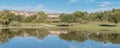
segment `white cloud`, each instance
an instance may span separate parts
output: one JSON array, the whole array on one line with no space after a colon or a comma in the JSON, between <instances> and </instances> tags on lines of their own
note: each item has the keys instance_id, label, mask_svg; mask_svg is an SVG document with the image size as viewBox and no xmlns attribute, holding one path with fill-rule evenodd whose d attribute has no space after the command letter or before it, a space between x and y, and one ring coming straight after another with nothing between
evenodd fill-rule
<instances>
[{"instance_id":1,"label":"white cloud","mask_svg":"<svg viewBox=\"0 0 120 48\"><path fill-rule=\"evenodd\" d=\"M82 1L86 4L91 3L96 1L94 0L84 0ZM72 3L74 3L79 1L81 0L69 0L67 3L67 4Z\"/></svg>"},{"instance_id":2,"label":"white cloud","mask_svg":"<svg viewBox=\"0 0 120 48\"><path fill-rule=\"evenodd\" d=\"M80 0L70 0L66 3L70 4L68 3L74 3Z\"/></svg>"},{"instance_id":3,"label":"white cloud","mask_svg":"<svg viewBox=\"0 0 120 48\"><path fill-rule=\"evenodd\" d=\"M86 4L90 3L95 2L95 0L84 0Z\"/></svg>"},{"instance_id":4,"label":"white cloud","mask_svg":"<svg viewBox=\"0 0 120 48\"><path fill-rule=\"evenodd\" d=\"M112 2L103 2L98 6L105 7L106 7L113 4Z\"/></svg>"},{"instance_id":5,"label":"white cloud","mask_svg":"<svg viewBox=\"0 0 120 48\"><path fill-rule=\"evenodd\" d=\"M39 8L43 8L46 7L42 4L39 4L35 7Z\"/></svg>"},{"instance_id":6,"label":"white cloud","mask_svg":"<svg viewBox=\"0 0 120 48\"><path fill-rule=\"evenodd\" d=\"M43 4L39 4L35 6L30 6L26 5L28 6L25 5L21 6L23 5L18 6L20 5L13 5L15 6L11 5L4 5L0 6L0 10L5 10L3 9L8 10L12 10L25 11L44 11L48 13L64 13L68 12L64 10L60 11L62 10L56 10L48 8L44 5Z\"/></svg>"},{"instance_id":7,"label":"white cloud","mask_svg":"<svg viewBox=\"0 0 120 48\"><path fill-rule=\"evenodd\" d=\"M111 10L114 8L117 8L115 9L119 8L120 8L120 7L102 7L98 8L95 8L90 10L88 9L82 11L87 11L91 13L92 12L98 12L102 11Z\"/></svg>"},{"instance_id":8,"label":"white cloud","mask_svg":"<svg viewBox=\"0 0 120 48\"><path fill-rule=\"evenodd\" d=\"M42 10L45 6L43 4L39 4L35 6L14 6L10 5L12 6L6 5L4 5L0 6L1 9L14 10L22 10L29 11L33 11Z\"/></svg>"}]
</instances>

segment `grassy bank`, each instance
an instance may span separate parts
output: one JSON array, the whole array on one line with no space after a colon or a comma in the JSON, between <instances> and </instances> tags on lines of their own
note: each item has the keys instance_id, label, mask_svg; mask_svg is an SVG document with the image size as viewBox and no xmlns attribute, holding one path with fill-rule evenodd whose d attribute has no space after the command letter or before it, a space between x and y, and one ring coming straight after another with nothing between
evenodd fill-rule
<instances>
[{"instance_id":1,"label":"grassy bank","mask_svg":"<svg viewBox=\"0 0 120 48\"><path fill-rule=\"evenodd\" d=\"M92 32L103 31L115 31L120 32L120 23L116 26L115 27L105 26L98 26L101 24L109 24L113 25L115 23L111 23L97 22L89 22L91 23L83 24L73 24L73 26L70 26L69 29L72 30L87 30ZM37 23L21 23L20 26L12 26L6 27L2 27L2 25L0 25L0 28L48 28L52 29L63 28L69 28L67 27L61 27L57 26L59 23L54 24L56 23L51 24Z\"/></svg>"},{"instance_id":2,"label":"grassy bank","mask_svg":"<svg viewBox=\"0 0 120 48\"><path fill-rule=\"evenodd\" d=\"M21 23L18 25L10 25L7 27L4 26L4 28L1 24L0 27L0 28L4 29L9 28L7 29L12 28L45 28L54 27L56 25L51 25L43 23Z\"/></svg>"},{"instance_id":3,"label":"grassy bank","mask_svg":"<svg viewBox=\"0 0 120 48\"><path fill-rule=\"evenodd\" d=\"M83 30L96 31L115 31L120 32L120 23L116 26L115 27L107 26L98 26L101 24L108 24L113 25L115 23L109 23L97 22L89 22L91 23L83 24L75 25L71 27L70 28L74 30Z\"/></svg>"}]
</instances>

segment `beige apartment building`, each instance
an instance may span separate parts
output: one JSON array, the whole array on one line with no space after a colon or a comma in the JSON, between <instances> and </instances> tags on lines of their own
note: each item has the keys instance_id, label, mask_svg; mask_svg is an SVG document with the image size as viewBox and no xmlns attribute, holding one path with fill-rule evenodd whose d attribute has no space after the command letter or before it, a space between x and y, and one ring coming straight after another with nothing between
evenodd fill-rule
<instances>
[{"instance_id":1,"label":"beige apartment building","mask_svg":"<svg viewBox=\"0 0 120 48\"><path fill-rule=\"evenodd\" d=\"M36 12L32 12L22 11L12 11L14 10L10 11L10 12L15 14L16 15L21 15L26 17L31 16L36 14Z\"/></svg>"},{"instance_id":2,"label":"beige apartment building","mask_svg":"<svg viewBox=\"0 0 120 48\"><path fill-rule=\"evenodd\" d=\"M27 17L30 16L37 14L37 12L33 12L23 11L17 11L11 10L10 12L15 14L16 15L22 15ZM50 18L58 18L59 17L59 13L45 13L49 15L47 16Z\"/></svg>"},{"instance_id":3,"label":"beige apartment building","mask_svg":"<svg viewBox=\"0 0 120 48\"><path fill-rule=\"evenodd\" d=\"M21 15L27 17L37 14L37 12L33 12L23 11L17 11L11 10L10 12L15 14L16 15ZM52 22L60 21L59 16L61 14L57 13L46 13L48 16L49 20L54 21Z\"/></svg>"},{"instance_id":4,"label":"beige apartment building","mask_svg":"<svg viewBox=\"0 0 120 48\"><path fill-rule=\"evenodd\" d=\"M57 13L46 13L48 14L48 18L53 22L55 22L60 21L59 16L61 14Z\"/></svg>"}]
</instances>

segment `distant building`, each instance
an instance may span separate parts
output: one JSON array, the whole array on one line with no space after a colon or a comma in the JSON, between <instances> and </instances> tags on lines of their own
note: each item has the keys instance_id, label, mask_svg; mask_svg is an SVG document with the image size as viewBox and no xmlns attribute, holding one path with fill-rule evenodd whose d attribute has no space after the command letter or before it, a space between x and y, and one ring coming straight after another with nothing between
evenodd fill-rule
<instances>
[{"instance_id":1,"label":"distant building","mask_svg":"<svg viewBox=\"0 0 120 48\"><path fill-rule=\"evenodd\" d=\"M16 15L21 15L26 17L31 16L36 14L36 12L32 12L22 11L15 11L11 10L10 12L15 14Z\"/></svg>"},{"instance_id":2,"label":"distant building","mask_svg":"<svg viewBox=\"0 0 120 48\"><path fill-rule=\"evenodd\" d=\"M15 14L16 15L21 15L26 17L31 16L37 14L37 12L33 12L23 11L18 11L10 10L10 12ZM59 16L61 14L57 13L46 13L48 16L49 20L53 21L51 22L56 22L60 21Z\"/></svg>"},{"instance_id":3,"label":"distant building","mask_svg":"<svg viewBox=\"0 0 120 48\"><path fill-rule=\"evenodd\" d=\"M49 18L58 18L59 17L59 13L47 13Z\"/></svg>"},{"instance_id":4,"label":"distant building","mask_svg":"<svg viewBox=\"0 0 120 48\"><path fill-rule=\"evenodd\" d=\"M57 22L60 21L59 16L61 14L57 13L46 13L48 14L48 18L53 22Z\"/></svg>"},{"instance_id":5,"label":"distant building","mask_svg":"<svg viewBox=\"0 0 120 48\"><path fill-rule=\"evenodd\" d=\"M18 15L27 16L25 17L31 16L37 14L37 12L33 12L23 11L18 11L10 10L10 12L16 14L14 15ZM58 18L59 17L59 13L45 13L49 15L47 16L50 18Z\"/></svg>"}]
</instances>

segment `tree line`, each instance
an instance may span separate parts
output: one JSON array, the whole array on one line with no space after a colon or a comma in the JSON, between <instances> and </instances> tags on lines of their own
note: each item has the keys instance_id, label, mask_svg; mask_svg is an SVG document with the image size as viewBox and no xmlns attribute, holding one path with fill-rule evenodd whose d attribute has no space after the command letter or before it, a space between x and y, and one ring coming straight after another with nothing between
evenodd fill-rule
<instances>
[{"instance_id":1,"label":"tree line","mask_svg":"<svg viewBox=\"0 0 120 48\"><path fill-rule=\"evenodd\" d=\"M26 17L21 15L16 15L13 13L12 13L8 10L2 10L4 11L0 12L0 24L8 26L8 25L13 24L27 23L46 23L47 22L47 18L48 18L47 14L44 13L46 12L41 11L37 13L34 15Z\"/></svg>"},{"instance_id":2,"label":"tree line","mask_svg":"<svg viewBox=\"0 0 120 48\"><path fill-rule=\"evenodd\" d=\"M114 9L106 11L102 12L98 12L92 13L77 11L75 12L70 14L66 14L62 13L60 16L60 18L62 22L73 23L85 23L91 21L99 21L103 22L107 21L110 22L114 22L116 24L120 22L120 9Z\"/></svg>"},{"instance_id":3,"label":"tree line","mask_svg":"<svg viewBox=\"0 0 120 48\"><path fill-rule=\"evenodd\" d=\"M112 22L116 24L118 24L120 21L120 9L111 9L113 10L109 10L101 12L90 13L86 12L78 11L71 13L72 14L61 13L59 16L60 21L58 22L71 23L86 23L92 21L96 21L107 22L105 21L110 22ZM50 19L49 19L47 14L45 12L41 11L34 15L26 17L21 15L15 15L14 13L10 13L10 11L8 10L4 10L0 12L0 24L5 25L9 25L13 23L19 23L17 24L22 23L46 23L50 22Z\"/></svg>"}]
</instances>

